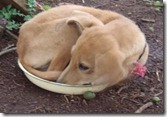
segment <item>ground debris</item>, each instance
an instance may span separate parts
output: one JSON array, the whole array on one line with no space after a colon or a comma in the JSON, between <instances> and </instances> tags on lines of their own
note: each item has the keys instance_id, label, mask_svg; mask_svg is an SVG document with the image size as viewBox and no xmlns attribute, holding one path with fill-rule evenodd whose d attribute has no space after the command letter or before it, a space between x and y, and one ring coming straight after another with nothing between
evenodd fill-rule
<instances>
[{"instance_id":1,"label":"ground debris","mask_svg":"<svg viewBox=\"0 0 167 117\"><path fill-rule=\"evenodd\" d=\"M6 29L0 25L0 29L3 30L5 30L3 31L7 33L15 39L17 40L18 38L18 36L17 36L10 31ZM2 33L2 35L3 35L3 34Z\"/></svg>"},{"instance_id":2,"label":"ground debris","mask_svg":"<svg viewBox=\"0 0 167 117\"><path fill-rule=\"evenodd\" d=\"M117 94L121 93L123 90L128 88L130 86L128 85L124 85L126 86L122 86L117 92Z\"/></svg>"},{"instance_id":3,"label":"ground debris","mask_svg":"<svg viewBox=\"0 0 167 117\"><path fill-rule=\"evenodd\" d=\"M0 56L4 55L5 54L16 50L16 47L11 47L13 48L6 49L0 52Z\"/></svg>"},{"instance_id":4,"label":"ground debris","mask_svg":"<svg viewBox=\"0 0 167 117\"><path fill-rule=\"evenodd\" d=\"M139 109L134 112L136 113L141 113L142 112L149 107L153 105L153 102L149 102L145 104L140 107Z\"/></svg>"},{"instance_id":5,"label":"ground debris","mask_svg":"<svg viewBox=\"0 0 167 117\"><path fill-rule=\"evenodd\" d=\"M141 21L146 22L156 23L155 22L155 21L156 20L152 19L141 18Z\"/></svg>"},{"instance_id":6,"label":"ground debris","mask_svg":"<svg viewBox=\"0 0 167 117\"><path fill-rule=\"evenodd\" d=\"M159 74L159 70L157 69L156 68L156 73L157 79L160 83L161 82Z\"/></svg>"}]
</instances>

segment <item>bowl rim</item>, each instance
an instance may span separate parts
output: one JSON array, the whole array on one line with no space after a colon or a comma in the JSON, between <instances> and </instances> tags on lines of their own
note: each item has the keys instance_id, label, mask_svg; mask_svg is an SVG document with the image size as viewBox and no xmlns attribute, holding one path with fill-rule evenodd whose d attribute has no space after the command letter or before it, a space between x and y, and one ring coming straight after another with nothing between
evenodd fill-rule
<instances>
[{"instance_id":1,"label":"bowl rim","mask_svg":"<svg viewBox=\"0 0 167 117\"><path fill-rule=\"evenodd\" d=\"M88 87L92 87L101 86L99 85L76 85L64 84L51 81L43 79L32 74L25 69L20 62L19 58L18 60L18 64L22 71L27 74L33 78L34 78L41 81L55 85L57 85L67 87L84 87L82 88ZM101 85L102 85L102 84L101 83ZM104 84L103 83L103 85L104 85Z\"/></svg>"}]
</instances>

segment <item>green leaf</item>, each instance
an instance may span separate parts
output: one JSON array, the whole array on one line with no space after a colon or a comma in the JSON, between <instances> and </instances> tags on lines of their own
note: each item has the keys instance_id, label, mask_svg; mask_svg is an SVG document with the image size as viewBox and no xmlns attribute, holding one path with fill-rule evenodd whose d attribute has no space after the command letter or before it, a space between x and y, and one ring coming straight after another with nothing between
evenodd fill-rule
<instances>
[{"instance_id":1,"label":"green leaf","mask_svg":"<svg viewBox=\"0 0 167 117\"><path fill-rule=\"evenodd\" d=\"M31 15L26 15L23 20L25 21L29 21L32 17Z\"/></svg>"},{"instance_id":2,"label":"green leaf","mask_svg":"<svg viewBox=\"0 0 167 117\"><path fill-rule=\"evenodd\" d=\"M30 7L36 7L36 0L28 0L27 4L29 8Z\"/></svg>"},{"instance_id":3,"label":"green leaf","mask_svg":"<svg viewBox=\"0 0 167 117\"><path fill-rule=\"evenodd\" d=\"M153 3L153 6L158 7L163 7L163 3L159 1L157 1Z\"/></svg>"},{"instance_id":4,"label":"green leaf","mask_svg":"<svg viewBox=\"0 0 167 117\"><path fill-rule=\"evenodd\" d=\"M34 15L36 12L36 0L28 0L27 2L27 6L28 8L27 9L30 15Z\"/></svg>"},{"instance_id":5,"label":"green leaf","mask_svg":"<svg viewBox=\"0 0 167 117\"><path fill-rule=\"evenodd\" d=\"M9 11L12 7L12 5L9 5L5 8Z\"/></svg>"},{"instance_id":6,"label":"green leaf","mask_svg":"<svg viewBox=\"0 0 167 117\"><path fill-rule=\"evenodd\" d=\"M17 10L15 9L11 9L11 11L13 14L17 13Z\"/></svg>"},{"instance_id":7,"label":"green leaf","mask_svg":"<svg viewBox=\"0 0 167 117\"><path fill-rule=\"evenodd\" d=\"M47 5L43 5L42 7L46 10L52 9L51 8L51 6Z\"/></svg>"},{"instance_id":8,"label":"green leaf","mask_svg":"<svg viewBox=\"0 0 167 117\"><path fill-rule=\"evenodd\" d=\"M21 23L18 23L13 20L12 21L8 21L8 23L6 27L8 30L19 29L19 28L21 25Z\"/></svg>"},{"instance_id":9,"label":"green leaf","mask_svg":"<svg viewBox=\"0 0 167 117\"><path fill-rule=\"evenodd\" d=\"M11 14L9 13L4 13L3 15L6 20L10 20L11 18Z\"/></svg>"},{"instance_id":10,"label":"green leaf","mask_svg":"<svg viewBox=\"0 0 167 117\"><path fill-rule=\"evenodd\" d=\"M2 17L9 21L10 19L11 21L13 17L18 16L24 17L25 15L21 13L20 12L20 11L14 8L13 9L11 5L9 5L5 7L1 10L0 9L1 17Z\"/></svg>"}]
</instances>

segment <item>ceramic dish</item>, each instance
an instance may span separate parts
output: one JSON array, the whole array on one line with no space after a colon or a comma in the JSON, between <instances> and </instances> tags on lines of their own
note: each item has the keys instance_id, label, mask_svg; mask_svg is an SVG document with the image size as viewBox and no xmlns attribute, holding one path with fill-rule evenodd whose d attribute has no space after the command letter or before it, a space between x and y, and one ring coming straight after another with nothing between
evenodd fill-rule
<instances>
[{"instance_id":1,"label":"ceramic dish","mask_svg":"<svg viewBox=\"0 0 167 117\"><path fill-rule=\"evenodd\" d=\"M102 91L106 86L107 85L92 85L94 86L90 85L74 85L64 84L58 83L51 81L45 80L34 75L29 72L23 67L19 61L18 59L18 64L21 69L29 80L34 84L44 89L49 91L63 94L67 94L78 95L83 94L87 91L96 92Z\"/></svg>"}]
</instances>

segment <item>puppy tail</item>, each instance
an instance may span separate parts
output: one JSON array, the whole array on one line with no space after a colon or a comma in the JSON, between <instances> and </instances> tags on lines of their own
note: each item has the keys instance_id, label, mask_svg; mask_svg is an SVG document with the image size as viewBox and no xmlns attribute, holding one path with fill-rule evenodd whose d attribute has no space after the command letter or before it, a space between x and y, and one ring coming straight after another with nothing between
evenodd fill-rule
<instances>
[{"instance_id":1,"label":"puppy tail","mask_svg":"<svg viewBox=\"0 0 167 117\"><path fill-rule=\"evenodd\" d=\"M20 61L20 62L26 70L34 75L43 79L52 81L56 81L62 72L60 71L41 71L37 70L32 67L28 65L23 61Z\"/></svg>"}]
</instances>

